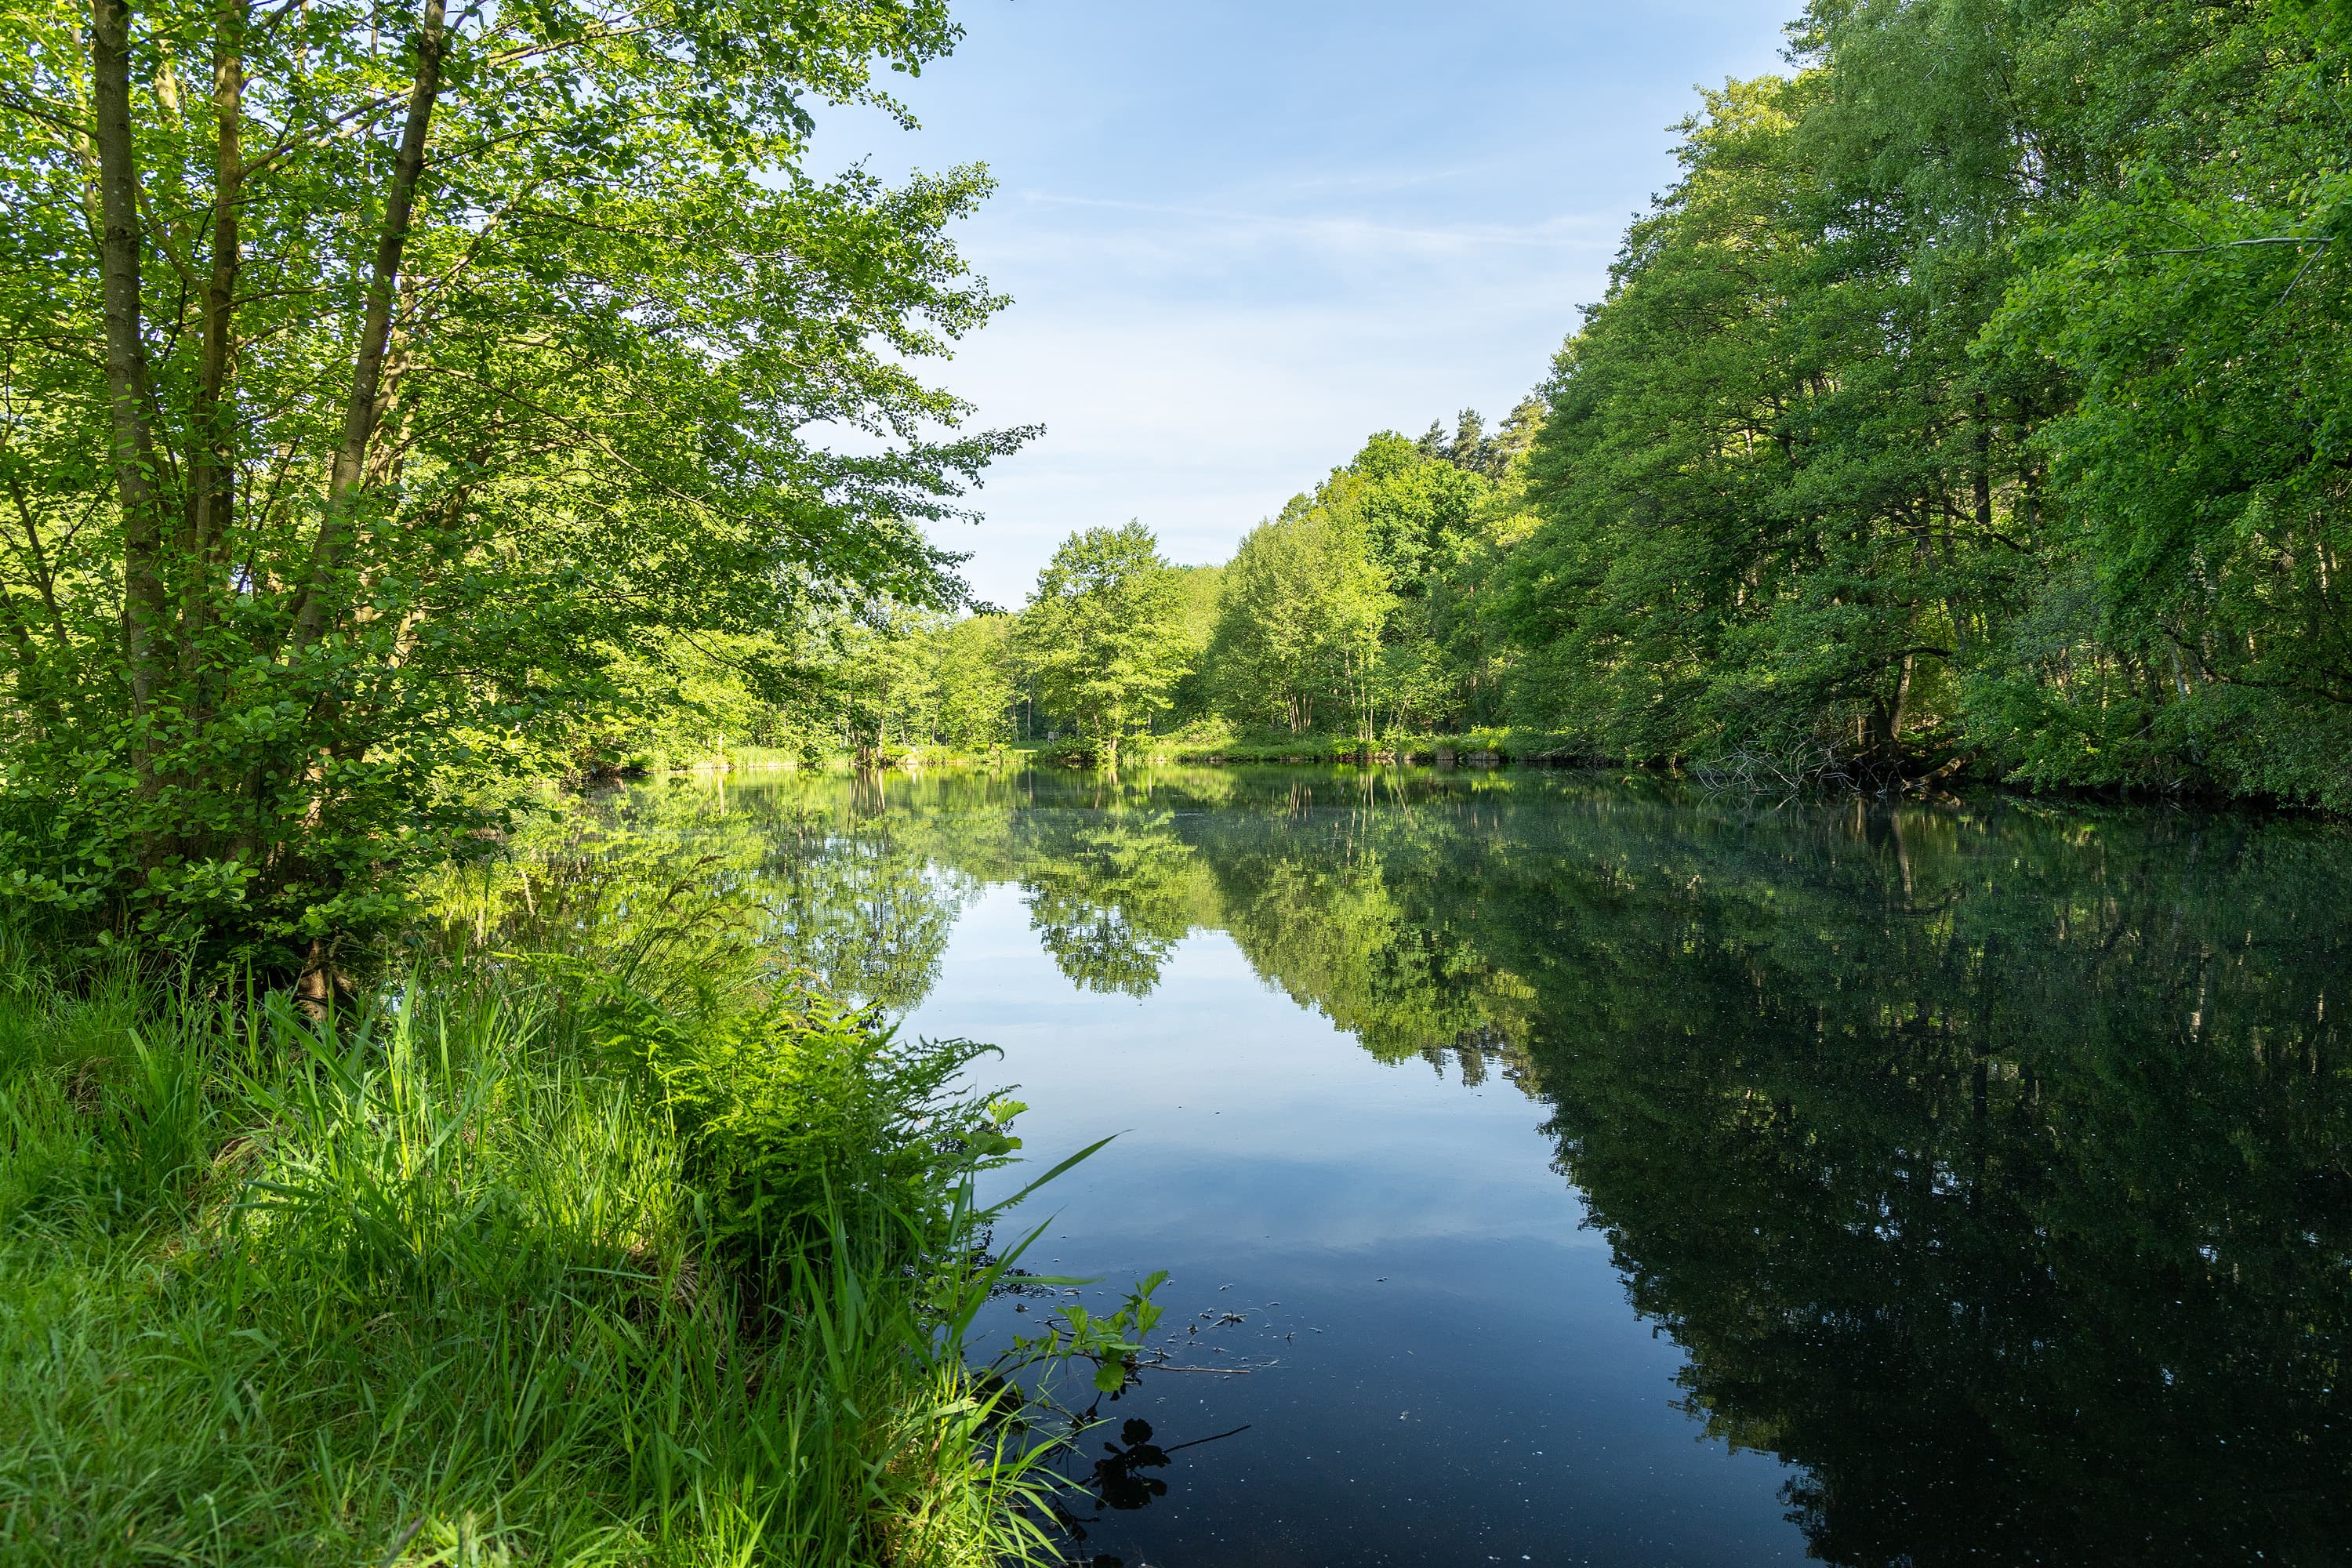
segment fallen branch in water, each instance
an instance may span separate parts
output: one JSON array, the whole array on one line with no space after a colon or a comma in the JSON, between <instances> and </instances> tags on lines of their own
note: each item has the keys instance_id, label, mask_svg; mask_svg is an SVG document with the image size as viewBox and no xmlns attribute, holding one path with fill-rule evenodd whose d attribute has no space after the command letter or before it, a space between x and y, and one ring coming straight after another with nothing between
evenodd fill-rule
<instances>
[{"instance_id":1,"label":"fallen branch in water","mask_svg":"<svg viewBox=\"0 0 2352 1568\"><path fill-rule=\"evenodd\" d=\"M1170 1455L1186 1448L1221 1440L1251 1429L1250 1423L1205 1438L1192 1440L1165 1448L1162 1452Z\"/></svg>"}]
</instances>

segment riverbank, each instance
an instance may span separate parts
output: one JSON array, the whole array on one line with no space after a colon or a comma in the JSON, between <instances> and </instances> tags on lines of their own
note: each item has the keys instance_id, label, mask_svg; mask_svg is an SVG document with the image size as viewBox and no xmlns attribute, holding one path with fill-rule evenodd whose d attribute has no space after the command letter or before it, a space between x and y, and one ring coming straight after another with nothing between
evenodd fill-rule
<instances>
[{"instance_id":1,"label":"riverbank","mask_svg":"<svg viewBox=\"0 0 2352 1568\"><path fill-rule=\"evenodd\" d=\"M68 971L16 939L0 950L0 1561L11 1563L972 1563L1046 1554L1032 1516L1045 1485L1024 1439L972 1397L958 1324L988 1217L970 1203L970 1179L1006 1153L1005 1107L949 1087L975 1047L912 1046L799 980L765 972L727 910L581 877L539 886L533 921L489 923L478 899L417 939L377 1005L326 1018L233 986L193 992L121 969ZM444 941L477 918L504 946Z\"/></svg>"}]
</instances>

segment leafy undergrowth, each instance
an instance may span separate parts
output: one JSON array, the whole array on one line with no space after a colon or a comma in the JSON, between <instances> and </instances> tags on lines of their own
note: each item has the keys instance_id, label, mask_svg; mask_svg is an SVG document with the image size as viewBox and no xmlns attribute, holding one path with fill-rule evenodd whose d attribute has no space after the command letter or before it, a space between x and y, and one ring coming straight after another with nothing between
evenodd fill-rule
<instances>
[{"instance_id":1,"label":"leafy undergrowth","mask_svg":"<svg viewBox=\"0 0 2352 1568\"><path fill-rule=\"evenodd\" d=\"M1038 1450L965 1372L960 1330L992 1281L969 1178L1008 1149L1002 1106L948 1088L972 1047L900 1044L872 1019L773 975L759 985L656 983L642 945L620 955L449 960L357 1017L315 1021L273 995L188 994L121 974L59 983L20 944L0 958L0 1562L14 1563L977 1563L1047 1555Z\"/></svg>"}]
</instances>

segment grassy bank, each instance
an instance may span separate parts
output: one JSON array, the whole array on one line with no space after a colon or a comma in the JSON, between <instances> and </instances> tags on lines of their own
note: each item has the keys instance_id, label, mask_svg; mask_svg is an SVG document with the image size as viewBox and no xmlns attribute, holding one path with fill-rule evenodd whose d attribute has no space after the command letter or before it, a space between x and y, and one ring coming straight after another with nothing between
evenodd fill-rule
<instances>
[{"instance_id":1,"label":"grassy bank","mask_svg":"<svg viewBox=\"0 0 2352 1568\"><path fill-rule=\"evenodd\" d=\"M419 950L379 1005L315 1020L279 998L222 986L201 994L131 973L54 971L21 942L0 948L0 1561L11 1563L982 1563L1045 1552L1026 1509L1044 1482L1018 1424L972 1396L958 1326L991 1282L968 1178L1007 1149L1002 1107L950 1088L971 1047L908 1045L787 975L767 970L706 910L603 886L555 905L506 952Z\"/></svg>"}]
</instances>

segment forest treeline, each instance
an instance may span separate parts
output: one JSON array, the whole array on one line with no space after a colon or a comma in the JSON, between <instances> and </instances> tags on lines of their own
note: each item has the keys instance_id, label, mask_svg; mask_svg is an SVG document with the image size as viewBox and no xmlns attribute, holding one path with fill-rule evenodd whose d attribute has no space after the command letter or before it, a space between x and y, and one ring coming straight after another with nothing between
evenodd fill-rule
<instances>
[{"instance_id":1,"label":"forest treeline","mask_svg":"<svg viewBox=\"0 0 2352 1568\"><path fill-rule=\"evenodd\" d=\"M887 754L929 745L968 751L1012 742L1057 743L1098 761L1115 762L1122 746L1150 738L1210 748L1238 734L1334 735L1362 742L1488 719L1503 710L1499 656L1478 643L1485 631L1470 601L1477 541L1509 534L1524 508L1523 457L1541 414L1530 398L1495 437L1467 411L1451 437L1434 428L1417 442L1382 432L1318 487L1248 532L1230 563L1200 567L1171 563L1141 522L1077 531L1058 547L1024 608L962 616L869 608L834 629L814 679L772 707L729 711L719 679L691 710L708 721L722 714L765 743ZM719 745L725 733L713 725L687 744Z\"/></svg>"},{"instance_id":2,"label":"forest treeline","mask_svg":"<svg viewBox=\"0 0 2352 1568\"><path fill-rule=\"evenodd\" d=\"M1815 0L1790 26L1787 71L1708 91L1679 132L1679 175L1629 227L1607 284L1531 396L1500 422L1376 434L1210 567L1170 563L1146 527L1110 521L1067 539L1017 611L977 605L934 532L988 466L1034 432L961 429L965 406L914 374L1005 303L961 264L949 229L989 188L977 168L908 181L798 175L816 103L889 100L877 77L942 55L958 35L941 6L740 5L625 26L583 10L451 14L430 0L394 35L373 7L150 12L108 3L90 14L16 11L0 32L0 375L1 865L16 907L62 926L184 947L215 941L307 969L341 935L396 927L419 870L497 840L532 780L760 747L808 756L1035 742L1112 762L1140 737L1193 754L1399 750L1448 736L1555 756L1693 766L1758 781L1913 782L1954 772L2031 785L2188 790L2352 806L2352 619L2343 604L2352 381L2351 10L2343 0ZM879 438L856 456L820 444L844 426Z\"/></svg>"},{"instance_id":3,"label":"forest treeline","mask_svg":"<svg viewBox=\"0 0 2352 1568\"><path fill-rule=\"evenodd\" d=\"M2352 467L2352 26L2340 5L1820 1L1791 26L1788 73L1724 85L1680 128L1680 178L1630 226L1609 281L1533 399L1490 438L1473 416L1416 442L1386 433L1251 533L1223 568L1170 569L1139 529L1074 538L1025 612L982 635L1002 649L1003 717L980 729L927 721L925 703L965 714L919 679L863 715L874 741L1060 734L1103 744L1145 730L1412 735L1509 727L1559 754L1712 765L1737 776L1906 778L1948 768L2031 785L2189 789L2352 805L2352 620L2342 588ZM1091 645L1097 690L1022 654L1032 621L1064 628L1026 644L1067 663L1072 604L1088 593L1130 600ZM961 668L944 642L925 668Z\"/></svg>"}]
</instances>

